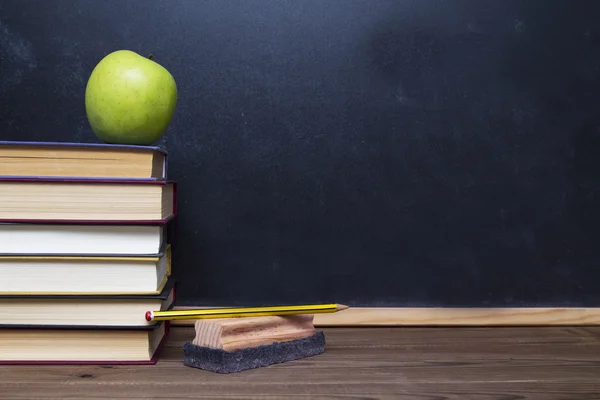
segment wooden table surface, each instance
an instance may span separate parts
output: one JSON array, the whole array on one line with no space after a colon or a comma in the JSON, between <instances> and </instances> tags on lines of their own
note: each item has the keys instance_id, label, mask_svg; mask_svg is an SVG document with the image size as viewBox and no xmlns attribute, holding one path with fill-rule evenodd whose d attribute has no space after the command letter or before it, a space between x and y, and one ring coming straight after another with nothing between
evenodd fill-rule
<instances>
[{"instance_id":1,"label":"wooden table surface","mask_svg":"<svg viewBox=\"0 0 600 400\"><path fill-rule=\"evenodd\" d=\"M559 327L547 328L336 328L323 329L327 340L326 352L319 356L263 368L225 375L187 367L182 364L182 344L194 336L191 327L175 327L161 359L156 366L0 366L0 399L29 399L46 398L69 399L254 399L404 399L427 400L463 399L508 400L526 399L563 400L600 399L600 328Z\"/></svg>"}]
</instances>

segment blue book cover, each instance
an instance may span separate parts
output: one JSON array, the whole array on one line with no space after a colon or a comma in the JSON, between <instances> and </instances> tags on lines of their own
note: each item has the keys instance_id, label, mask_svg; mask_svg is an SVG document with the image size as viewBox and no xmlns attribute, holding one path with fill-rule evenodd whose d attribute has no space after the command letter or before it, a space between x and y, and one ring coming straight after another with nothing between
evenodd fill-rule
<instances>
[{"instance_id":1,"label":"blue book cover","mask_svg":"<svg viewBox=\"0 0 600 400\"><path fill-rule=\"evenodd\" d=\"M159 152L167 156L167 150L159 146L150 146L132 145L118 144L96 143L70 142L52 142L30 141L0 141L0 146L27 146L50 147L48 146L57 147L69 147L73 148L77 147L98 148L131 149L134 150L150 150Z\"/></svg>"}]
</instances>

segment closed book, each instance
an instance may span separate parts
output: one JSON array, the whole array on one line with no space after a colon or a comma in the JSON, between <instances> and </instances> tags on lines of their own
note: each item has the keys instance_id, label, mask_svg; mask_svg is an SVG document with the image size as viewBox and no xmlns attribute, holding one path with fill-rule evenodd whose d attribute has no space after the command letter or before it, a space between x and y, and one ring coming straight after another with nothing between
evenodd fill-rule
<instances>
[{"instance_id":1,"label":"closed book","mask_svg":"<svg viewBox=\"0 0 600 400\"><path fill-rule=\"evenodd\" d=\"M60 255L64 254L79 255L142 255L159 253L169 239L167 225L96 225L74 224L35 224L0 223L0 255Z\"/></svg>"},{"instance_id":2,"label":"closed book","mask_svg":"<svg viewBox=\"0 0 600 400\"><path fill-rule=\"evenodd\" d=\"M171 246L167 244L164 252L155 255L109 256L41 255L37 256L27 255L0 255L0 295L34 295L38 294L55 295L89 295L158 294L163 290L171 274Z\"/></svg>"},{"instance_id":3,"label":"closed book","mask_svg":"<svg viewBox=\"0 0 600 400\"><path fill-rule=\"evenodd\" d=\"M54 177L58 178L75 177L101 179L144 179L167 180L167 151L159 146L144 146L94 143L0 141L0 176L24 177L25 176Z\"/></svg>"},{"instance_id":4,"label":"closed book","mask_svg":"<svg viewBox=\"0 0 600 400\"><path fill-rule=\"evenodd\" d=\"M116 327L88 326L84 327L70 326L53 327L9 326L0 326L0 364L18 365L23 364L35 365L54 364L90 364L95 365L114 364L156 364L169 332L169 323L166 321L158 324L141 327Z\"/></svg>"},{"instance_id":5,"label":"closed book","mask_svg":"<svg viewBox=\"0 0 600 400\"><path fill-rule=\"evenodd\" d=\"M90 327L142 327L156 324L156 321L148 321L145 317L147 311L162 310L168 310L172 308L176 299L176 281L171 277L161 293L156 295L20 295L0 295L0 326L43 326L47 328L65 326Z\"/></svg>"},{"instance_id":6,"label":"closed book","mask_svg":"<svg viewBox=\"0 0 600 400\"><path fill-rule=\"evenodd\" d=\"M168 181L118 180L95 180L75 178L67 179L29 177L24 178L0 177L0 222L37 223L130 224L164 224L176 216L176 183Z\"/></svg>"}]
</instances>

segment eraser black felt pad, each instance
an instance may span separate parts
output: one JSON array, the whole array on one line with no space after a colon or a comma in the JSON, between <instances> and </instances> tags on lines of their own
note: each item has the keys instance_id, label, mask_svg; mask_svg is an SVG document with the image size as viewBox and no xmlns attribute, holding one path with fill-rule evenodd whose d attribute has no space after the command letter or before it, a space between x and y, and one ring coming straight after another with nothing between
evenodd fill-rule
<instances>
[{"instance_id":1,"label":"eraser black felt pad","mask_svg":"<svg viewBox=\"0 0 600 400\"><path fill-rule=\"evenodd\" d=\"M257 368L299 359L321 354L325 349L325 337L323 332L319 331L310 337L283 342L275 342L271 344L230 351L201 347L188 342L184 346L184 365L219 373L232 373L250 369Z\"/></svg>"}]
</instances>

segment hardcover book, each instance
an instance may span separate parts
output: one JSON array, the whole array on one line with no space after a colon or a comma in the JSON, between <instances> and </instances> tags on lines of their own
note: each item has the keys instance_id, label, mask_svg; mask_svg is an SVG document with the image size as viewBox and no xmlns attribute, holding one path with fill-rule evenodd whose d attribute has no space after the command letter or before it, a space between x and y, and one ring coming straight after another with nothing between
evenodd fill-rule
<instances>
[{"instance_id":1,"label":"hardcover book","mask_svg":"<svg viewBox=\"0 0 600 400\"><path fill-rule=\"evenodd\" d=\"M154 180L95 180L76 178L67 179L26 177L16 178L0 177L0 222L25 223L38 223L121 224L165 224L177 215L177 191L175 182Z\"/></svg>"},{"instance_id":2,"label":"hardcover book","mask_svg":"<svg viewBox=\"0 0 600 400\"><path fill-rule=\"evenodd\" d=\"M41 224L31 223L27 224L7 223L0 223L0 255L62 255L66 254L77 255L139 255L158 254L172 238L172 232L168 229L170 224L162 225L94 225L72 224Z\"/></svg>"},{"instance_id":3,"label":"hardcover book","mask_svg":"<svg viewBox=\"0 0 600 400\"><path fill-rule=\"evenodd\" d=\"M87 295L100 294L104 295L143 294L157 294L162 291L171 275L171 246L167 244L164 252L156 255L142 256L81 256L59 255L40 256L24 255L0 255L0 295L16 295L27 296L39 294L52 295Z\"/></svg>"},{"instance_id":4,"label":"hardcover book","mask_svg":"<svg viewBox=\"0 0 600 400\"><path fill-rule=\"evenodd\" d=\"M0 295L0 328L8 326L43 326L50 328L64 326L106 328L119 327L142 327L156 324L156 321L147 321L145 315L147 311L162 310L170 310L176 302L176 283L174 279L170 278L161 293L156 295L49 295Z\"/></svg>"},{"instance_id":5,"label":"hardcover book","mask_svg":"<svg viewBox=\"0 0 600 400\"><path fill-rule=\"evenodd\" d=\"M0 141L0 176L15 177L29 176L63 178L74 177L97 179L136 179L167 180L167 153L165 149L155 146L143 146L91 143Z\"/></svg>"},{"instance_id":6,"label":"hardcover book","mask_svg":"<svg viewBox=\"0 0 600 400\"><path fill-rule=\"evenodd\" d=\"M71 364L113 365L124 364L155 364L158 360L160 353L169 334L169 321L143 327L115 327L107 328L90 326L84 327L68 326L54 327L6 326L0 327L0 364L20 365Z\"/></svg>"}]
</instances>

